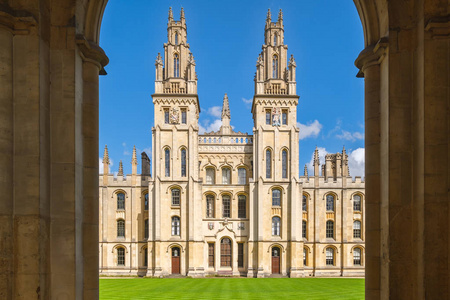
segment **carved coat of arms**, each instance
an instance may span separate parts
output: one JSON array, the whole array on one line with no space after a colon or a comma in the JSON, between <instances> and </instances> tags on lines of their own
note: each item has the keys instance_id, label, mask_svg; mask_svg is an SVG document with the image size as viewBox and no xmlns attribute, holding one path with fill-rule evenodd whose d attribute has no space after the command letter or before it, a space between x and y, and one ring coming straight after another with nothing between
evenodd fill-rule
<instances>
[{"instance_id":1,"label":"carved coat of arms","mask_svg":"<svg viewBox=\"0 0 450 300\"><path fill-rule=\"evenodd\" d=\"M274 108L272 112L272 126L281 126L281 109L279 108Z\"/></svg>"},{"instance_id":2,"label":"carved coat of arms","mask_svg":"<svg viewBox=\"0 0 450 300\"><path fill-rule=\"evenodd\" d=\"M179 122L179 109L176 107L174 107L170 109L170 114L169 116L171 125L172 124L178 124Z\"/></svg>"}]
</instances>

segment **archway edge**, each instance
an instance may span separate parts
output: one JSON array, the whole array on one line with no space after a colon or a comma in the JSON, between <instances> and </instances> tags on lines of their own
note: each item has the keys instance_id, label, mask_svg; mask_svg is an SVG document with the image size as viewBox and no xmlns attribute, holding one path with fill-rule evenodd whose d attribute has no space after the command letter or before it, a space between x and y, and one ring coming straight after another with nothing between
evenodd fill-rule
<instances>
[{"instance_id":1,"label":"archway edge","mask_svg":"<svg viewBox=\"0 0 450 300\"><path fill-rule=\"evenodd\" d=\"M382 36L382 32L387 32L387 27L381 29L382 23L387 24L387 18L387 14L380 13L380 10L387 12L387 5L386 0L353 0L357 10L360 17L361 22L364 34L365 47L376 44ZM384 16L383 20L379 16ZM385 18L386 22L382 22Z\"/></svg>"}]
</instances>

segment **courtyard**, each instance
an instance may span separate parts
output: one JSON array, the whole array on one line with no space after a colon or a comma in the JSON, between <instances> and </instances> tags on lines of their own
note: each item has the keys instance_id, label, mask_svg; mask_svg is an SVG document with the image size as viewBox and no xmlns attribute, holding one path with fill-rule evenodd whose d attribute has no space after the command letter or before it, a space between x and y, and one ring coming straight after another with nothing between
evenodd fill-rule
<instances>
[{"instance_id":1,"label":"courtyard","mask_svg":"<svg viewBox=\"0 0 450 300\"><path fill-rule=\"evenodd\" d=\"M286 278L203 278L199 279L185 278L100 278L100 299L207 299L307 299L311 300L328 299L364 299L364 279L358 278L300 278L296 279Z\"/></svg>"}]
</instances>

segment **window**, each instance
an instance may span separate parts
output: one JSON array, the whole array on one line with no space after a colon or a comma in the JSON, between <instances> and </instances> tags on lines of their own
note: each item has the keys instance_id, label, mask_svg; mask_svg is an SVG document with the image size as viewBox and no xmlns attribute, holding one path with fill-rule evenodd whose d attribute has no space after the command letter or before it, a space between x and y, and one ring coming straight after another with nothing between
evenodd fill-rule
<instances>
[{"instance_id":1,"label":"window","mask_svg":"<svg viewBox=\"0 0 450 300\"><path fill-rule=\"evenodd\" d=\"M121 193L118 193L117 196L117 210L124 210L125 208L125 194Z\"/></svg>"},{"instance_id":2,"label":"window","mask_svg":"<svg viewBox=\"0 0 450 300\"><path fill-rule=\"evenodd\" d=\"M244 195L239 195L238 198L238 218L246 218L246 196Z\"/></svg>"},{"instance_id":3,"label":"window","mask_svg":"<svg viewBox=\"0 0 450 300\"><path fill-rule=\"evenodd\" d=\"M206 216L209 218L213 218L214 216L214 196L212 195L207 195L206 198Z\"/></svg>"},{"instance_id":4,"label":"window","mask_svg":"<svg viewBox=\"0 0 450 300\"><path fill-rule=\"evenodd\" d=\"M326 265L329 266L333 266L334 264L334 249L332 248L327 248L326 251Z\"/></svg>"},{"instance_id":5,"label":"window","mask_svg":"<svg viewBox=\"0 0 450 300\"><path fill-rule=\"evenodd\" d=\"M307 197L308 196L304 195L302 197L302 208L303 212L306 212L307 210Z\"/></svg>"},{"instance_id":6,"label":"window","mask_svg":"<svg viewBox=\"0 0 450 300\"><path fill-rule=\"evenodd\" d=\"M279 217L273 217L272 220L272 235L275 236L279 236L280 234L280 224L281 222Z\"/></svg>"},{"instance_id":7,"label":"window","mask_svg":"<svg viewBox=\"0 0 450 300\"><path fill-rule=\"evenodd\" d=\"M186 109L182 109L181 112L181 116L182 124L187 124L187 113Z\"/></svg>"},{"instance_id":8,"label":"window","mask_svg":"<svg viewBox=\"0 0 450 300\"><path fill-rule=\"evenodd\" d=\"M306 266L307 266L307 250L305 247L303 250L303 265Z\"/></svg>"},{"instance_id":9,"label":"window","mask_svg":"<svg viewBox=\"0 0 450 300\"><path fill-rule=\"evenodd\" d=\"M208 243L208 266L210 267L214 267L215 263L214 258L214 243Z\"/></svg>"},{"instance_id":10,"label":"window","mask_svg":"<svg viewBox=\"0 0 450 300\"><path fill-rule=\"evenodd\" d=\"M125 249L123 248L117 248L117 265L120 266L124 266L125 264Z\"/></svg>"},{"instance_id":11,"label":"window","mask_svg":"<svg viewBox=\"0 0 450 300\"><path fill-rule=\"evenodd\" d=\"M359 221L354 221L353 226L353 237L355 238L359 238L360 240L361 236L361 222Z\"/></svg>"},{"instance_id":12,"label":"window","mask_svg":"<svg viewBox=\"0 0 450 300\"><path fill-rule=\"evenodd\" d=\"M278 78L278 57L277 55L273 55L273 66L272 64L273 71L272 78Z\"/></svg>"},{"instance_id":13,"label":"window","mask_svg":"<svg viewBox=\"0 0 450 300\"><path fill-rule=\"evenodd\" d=\"M221 242L221 266L224 267L231 267L232 256L231 247L231 240L228 238L223 238Z\"/></svg>"},{"instance_id":14,"label":"window","mask_svg":"<svg viewBox=\"0 0 450 300\"><path fill-rule=\"evenodd\" d=\"M247 179L246 170L245 168L239 168L238 171L238 184L245 184L247 183Z\"/></svg>"},{"instance_id":15,"label":"window","mask_svg":"<svg viewBox=\"0 0 450 300\"><path fill-rule=\"evenodd\" d=\"M165 124L169 124L170 123L169 120L169 109L164 109L164 122Z\"/></svg>"},{"instance_id":16,"label":"window","mask_svg":"<svg viewBox=\"0 0 450 300\"><path fill-rule=\"evenodd\" d=\"M125 236L125 221L123 220L117 220L117 237L120 238L124 238Z\"/></svg>"},{"instance_id":17,"label":"window","mask_svg":"<svg viewBox=\"0 0 450 300\"><path fill-rule=\"evenodd\" d=\"M145 219L144 226L145 227L144 230L144 238L147 239L148 239L149 235L149 220L147 219Z\"/></svg>"},{"instance_id":18,"label":"window","mask_svg":"<svg viewBox=\"0 0 450 300\"><path fill-rule=\"evenodd\" d=\"M182 149L181 152L181 175L182 177L186 177L186 149Z\"/></svg>"},{"instance_id":19,"label":"window","mask_svg":"<svg viewBox=\"0 0 450 300\"><path fill-rule=\"evenodd\" d=\"M215 184L215 172L214 168L207 168L206 171L206 184Z\"/></svg>"},{"instance_id":20,"label":"window","mask_svg":"<svg viewBox=\"0 0 450 300\"><path fill-rule=\"evenodd\" d=\"M277 46L277 35L275 32L274 37L274 43L273 41L274 46Z\"/></svg>"},{"instance_id":21,"label":"window","mask_svg":"<svg viewBox=\"0 0 450 300\"><path fill-rule=\"evenodd\" d=\"M282 153L282 178L287 178L287 150L283 150Z\"/></svg>"},{"instance_id":22,"label":"window","mask_svg":"<svg viewBox=\"0 0 450 300\"><path fill-rule=\"evenodd\" d=\"M272 192L272 206L281 206L281 191L278 189L273 189Z\"/></svg>"},{"instance_id":23,"label":"window","mask_svg":"<svg viewBox=\"0 0 450 300\"><path fill-rule=\"evenodd\" d=\"M239 268L243 268L244 266L244 244L242 243L238 243L238 266Z\"/></svg>"},{"instance_id":24,"label":"window","mask_svg":"<svg viewBox=\"0 0 450 300\"><path fill-rule=\"evenodd\" d=\"M302 223L302 238L305 238L306 240L307 234L307 221L303 220Z\"/></svg>"},{"instance_id":25,"label":"window","mask_svg":"<svg viewBox=\"0 0 450 300\"><path fill-rule=\"evenodd\" d=\"M148 194L147 192L144 196L144 210L147 211L149 210L149 201Z\"/></svg>"},{"instance_id":26,"label":"window","mask_svg":"<svg viewBox=\"0 0 450 300\"><path fill-rule=\"evenodd\" d=\"M172 236L179 236L180 234L180 218L176 216L172 217L172 223L171 221L172 229Z\"/></svg>"},{"instance_id":27,"label":"window","mask_svg":"<svg viewBox=\"0 0 450 300\"><path fill-rule=\"evenodd\" d=\"M226 195L225 195L223 196L222 197L223 214L223 218L229 218L231 217L230 206L230 196Z\"/></svg>"},{"instance_id":28,"label":"window","mask_svg":"<svg viewBox=\"0 0 450 300\"><path fill-rule=\"evenodd\" d=\"M329 194L328 196L327 194L326 201L326 210L329 211L334 211L334 196Z\"/></svg>"},{"instance_id":29,"label":"window","mask_svg":"<svg viewBox=\"0 0 450 300\"><path fill-rule=\"evenodd\" d=\"M271 123L271 110L266 110L266 125L270 125Z\"/></svg>"},{"instance_id":30,"label":"window","mask_svg":"<svg viewBox=\"0 0 450 300\"><path fill-rule=\"evenodd\" d=\"M179 206L180 204L180 190L176 188L173 188L171 194L172 192L172 206Z\"/></svg>"},{"instance_id":31,"label":"window","mask_svg":"<svg viewBox=\"0 0 450 300\"><path fill-rule=\"evenodd\" d=\"M326 238L334 238L334 222L329 220L329 221L326 222Z\"/></svg>"},{"instance_id":32,"label":"window","mask_svg":"<svg viewBox=\"0 0 450 300\"><path fill-rule=\"evenodd\" d=\"M178 54L174 54L174 77L179 77L179 58Z\"/></svg>"},{"instance_id":33,"label":"window","mask_svg":"<svg viewBox=\"0 0 450 300\"><path fill-rule=\"evenodd\" d=\"M178 33L175 33L175 45L178 45Z\"/></svg>"},{"instance_id":34,"label":"window","mask_svg":"<svg viewBox=\"0 0 450 300\"><path fill-rule=\"evenodd\" d=\"M266 178L271 178L271 150L267 149L266 152Z\"/></svg>"},{"instance_id":35,"label":"window","mask_svg":"<svg viewBox=\"0 0 450 300\"><path fill-rule=\"evenodd\" d=\"M144 266L147 267L148 265L148 248L144 248Z\"/></svg>"},{"instance_id":36,"label":"window","mask_svg":"<svg viewBox=\"0 0 450 300\"><path fill-rule=\"evenodd\" d=\"M353 264L355 265L359 265L360 267L361 263L361 249L359 248L354 248L353 253Z\"/></svg>"},{"instance_id":37,"label":"window","mask_svg":"<svg viewBox=\"0 0 450 300\"><path fill-rule=\"evenodd\" d=\"M230 168L222 168L222 184L231 184L231 172Z\"/></svg>"},{"instance_id":38,"label":"window","mask_svg":"<svg viewBox=\"0 0 450 300\"><path fill-rule=\"evenodd\" d=\"M287 125L287 110L283 110L282 113L282 125Z\"/></svg>"},{"instance_id":39,"label":"window","mask_svg":"<svg viewBox=\"0 0 450 300\"><path fill-rule=\"evenodd\" d=\"M361 196L359 195L354 195L353 198L353 210L356 211L361 211Z\"/></svg>"},{"instance_id":40,"label":"window","mask_svg":"<svg viewBox=\"0 0 450 300\"><path fill-rule=\"evenodd\" d=\"M170 151L167 147L165 150L165 176L168 177L170 176Z\"/></svg>"}]
</instances>

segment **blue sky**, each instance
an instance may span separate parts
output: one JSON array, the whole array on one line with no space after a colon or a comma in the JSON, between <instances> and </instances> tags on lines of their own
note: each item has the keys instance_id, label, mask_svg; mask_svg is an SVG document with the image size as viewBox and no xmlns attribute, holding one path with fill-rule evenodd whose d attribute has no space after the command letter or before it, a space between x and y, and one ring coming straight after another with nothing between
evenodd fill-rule
<instances>
[{"instance_id":1,"label":"blue sky","mask_svg":"<svg viewBox=\"0 0 450 300\"><path fill-rule=\"evenodd\" d=\"M117 172L120 159L124 164L124 173L131 174L131 155L134 144L139 153L145 150L151 156L151 129L153 125L153 107L151 95L154 91L155 61L157 53L163 51L163 45L167 40L167 26L168 8L172 7L175 19L179 19L180 8L184 7L190 48L195 58L198 77L198 91L201 111L199 123L204 130L217 130L220 125L218 112L221 106L224 93L228 94L231 112L231 123L236 131L252 133L253 123L250 109L254 90L253 78L256 70L256 61L264 40L264 27L268 7L272 12L273 22L281 7L284 16L285 42L288 46L288 55L293 54L297 64L297 92L300 97L297 119L300 130L300 170L302 175L304 165L310 163L315 146L319 147L321 155L341 151L344 145L349 155L351 175L364 176L364 81L355 77L357 70L353 62L364 47L362 27L353 1L318 0L312 1L191 1L165 1L133 0L131 6L127 0L116 0L108 2L103 19L100 38L100 45L111 60L106 69L108 76L100 76L100 142L99 157L102 158L104 145L108 145L112 172Z\"/></svg>"}]
</instances>

